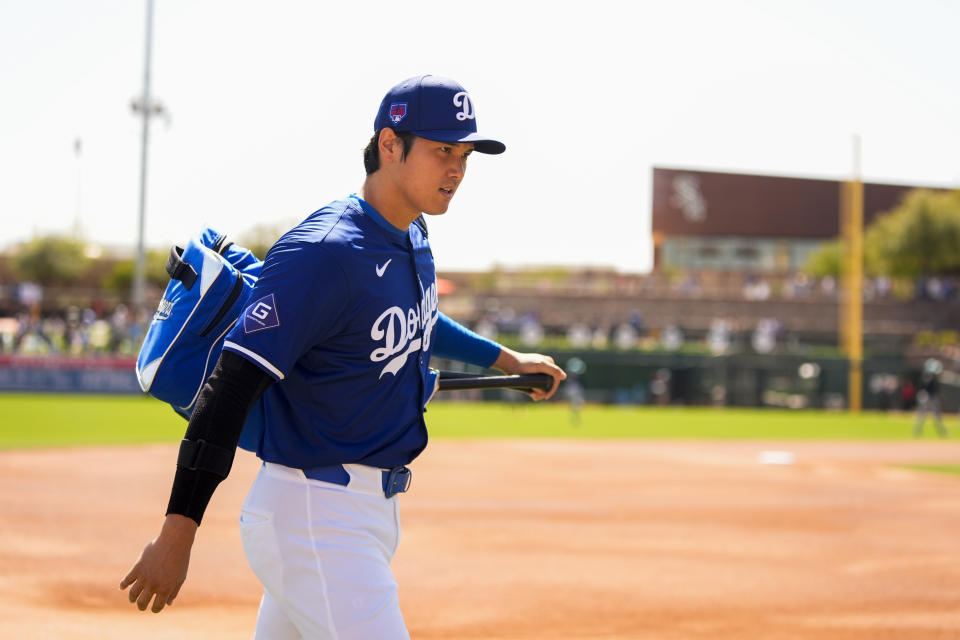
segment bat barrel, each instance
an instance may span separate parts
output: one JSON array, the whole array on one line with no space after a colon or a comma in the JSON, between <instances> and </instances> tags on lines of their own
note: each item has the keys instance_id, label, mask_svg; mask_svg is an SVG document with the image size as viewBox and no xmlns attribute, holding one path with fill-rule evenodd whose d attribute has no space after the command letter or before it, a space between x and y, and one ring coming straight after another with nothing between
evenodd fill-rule
<instances>
[{"instance_id":1,"label":"bat barrel","mask_svg":"<svg viewBox=\"0 0 960 640\"><path fill-rule=\"evenodd\" d=\"M444 391L476 389L505 388L528 392L534 389L549 390L553 384L553 378L547 374L496 375L486 376L457 372L439 371L439 390Z\"/></svg>"}]
</instances>

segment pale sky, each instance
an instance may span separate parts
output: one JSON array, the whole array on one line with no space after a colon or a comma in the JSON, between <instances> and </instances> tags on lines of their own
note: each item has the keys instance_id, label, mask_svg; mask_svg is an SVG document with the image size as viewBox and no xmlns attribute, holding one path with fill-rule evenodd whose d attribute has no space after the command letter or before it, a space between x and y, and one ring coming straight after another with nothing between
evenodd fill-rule
<instances>
[{"instance_id":1,"label":"pale sky","mask_svg":"<svg viewBox=\"0 0 960 640\"><path fill-rule=\"evenodd\" d=\"M852 137L862 136L862 176L869 181L960 187L960 2L748 1L576 2L456 1L155 0L152 93L172 115L169 123L153 119L149 151L146 244L164 249L210 224L236 237L257 224L290 225L332 200L359 190L363 177L361 151L372 133L374 114L385 91L401 80L424 72L453 77L466 87L474 101L479 131L508 145L502 157L475 154L448 214L429 220L438 270L486 269L494 265L586 265L639 273L651 268L650 210L652 166L661 166L841 179L852 171ZM78 218L87 241L133 247L137 234L141 126L129 103L142 92L146 0L0 0L0 249L38 234L70 230Z\"/></svg>"}]
</instances>

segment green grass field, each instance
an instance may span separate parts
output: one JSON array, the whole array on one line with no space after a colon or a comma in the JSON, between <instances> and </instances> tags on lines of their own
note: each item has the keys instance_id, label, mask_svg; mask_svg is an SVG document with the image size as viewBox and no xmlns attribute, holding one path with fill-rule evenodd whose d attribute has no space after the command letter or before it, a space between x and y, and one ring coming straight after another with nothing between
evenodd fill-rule
<instances>
[{"instance_id":1,"label":"green grass field","mask_svg":"<svg viewBox=\"0 0 960 640\"><path fill-rule=\"evenodd\" d=\"M932 473L955 475L960 475L960 465L936 464L915 464L911 465L896 465L902 468L918 471L922 471Z\"/></svg>"},{"instance_id":2,"label":"green grass field","mask_svg":"<svg viewBox=\"0 0 960 640\"><path fill-rule=\"evenodd\" d=\"M680 408L585 406L577 423L565 403L538 405L526 401L514 404L437 402L428 406L427 421L432 438L473 438L538 437L555 438L714 439L864 440L906 440L912 437L912 415L866 412L856 416L838 412L743 409ZM35 447L172 442L181 439L186 423L166 405L150 397L35 394L0 394L0 449Z\"/></svg>"}]
</instances>

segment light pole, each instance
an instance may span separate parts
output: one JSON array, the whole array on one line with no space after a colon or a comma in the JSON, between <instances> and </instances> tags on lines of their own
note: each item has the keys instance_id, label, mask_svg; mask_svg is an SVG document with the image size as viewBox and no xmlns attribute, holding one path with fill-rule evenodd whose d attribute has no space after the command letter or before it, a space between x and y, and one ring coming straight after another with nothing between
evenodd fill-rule
<instances>
[{"instance_id":1,"label":"light pole","mask_svg":"<svg viewBox=\"0 0 960 640\"><path fill-rule=\"evenodd\" d=\"M75 213L73 228L74 239L81 240L82 232L82 139L78 136L73 143L77 169Z\"/></svg>"},{"instance_id":2,"label":"light pole","mask_svg":"<svg viewBox=\"0 0 960 640\"><path fill-rule=\"evenodd\" d=\"M139 100L135 99L130 103L132 111L141 115L142 121L141 159L138 233L132 289L133 321L139 323L139 312L144 308L145 288L145 253L144 238L149 126L151 118L165 113L163 105L152 100L150 93L151 56L152 34L153 0L147 0L144 77L142 96Z\"/></svg>"}]
</instances>

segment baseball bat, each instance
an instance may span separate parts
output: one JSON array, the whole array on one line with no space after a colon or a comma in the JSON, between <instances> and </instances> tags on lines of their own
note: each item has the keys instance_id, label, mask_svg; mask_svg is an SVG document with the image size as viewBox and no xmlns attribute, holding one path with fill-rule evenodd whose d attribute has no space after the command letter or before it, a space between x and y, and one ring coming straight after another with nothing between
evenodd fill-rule
<instances>
[{"instance_id":1,"label":"baseball bat","mask_svg":"<svg viewBox=\"0 0 960 640\"><path fill-rule=\"evenodd\" d=\"M491 375L487 376L468 373L447 371L439 371L439 391L475 389L504 388L527 392L537 389L550 390L553 384L553 378L545 373L513 375Z\"/></svg>"}]
</instances>

